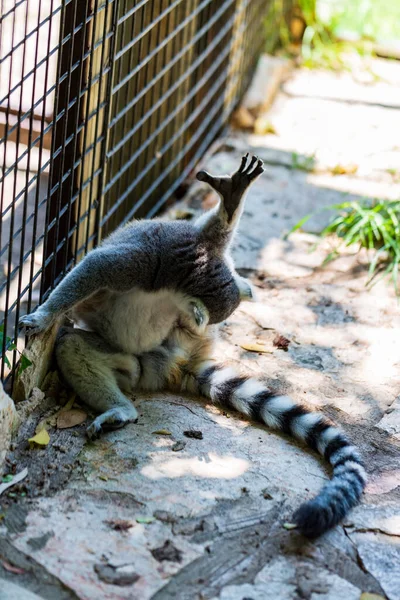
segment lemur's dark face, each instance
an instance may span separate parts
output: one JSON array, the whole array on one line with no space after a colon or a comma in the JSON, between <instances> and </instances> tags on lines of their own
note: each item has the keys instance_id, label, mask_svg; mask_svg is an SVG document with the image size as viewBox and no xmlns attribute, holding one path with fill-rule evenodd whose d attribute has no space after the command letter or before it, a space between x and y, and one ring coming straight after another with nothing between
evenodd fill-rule
<instances>
[{"instance_id":1,"label":"lemur's dark face","mask_svg":"<svg viewBox=\"0 0 400 600\"><path fill-rule=\"evenodd\" d=\"M210 324L214 324L219 323L227 319L236 309L240 303L241 297L239 288L228 265L222 260L217 260L215 264L210 265L210 276L205 283L200 298L206 306L209 313L209 320Z\"/></svg>"},{"instance_id":2,"label":"lemur's dark face","mask_svg":"<svg viewBox=\"0 0 400 600\"><path fill-rule=\"evenodd\" d=\"M184 293L191 297L200 299L208 310L211 324L218 323L228 318L240 303L240 291L232 271L219 244L205 238L195 225L186 221L164 222L157 237L159 252L159 262L156 272L156 277L152 284L152 290L171 288Z\"/></svg>"},{"instance_id":3,"label":"lemur's dark face","mask_svg":"<svg viewBox=\"0 0 400 600\"><path fill-rule=\"evenodd\" d=\"M220 323L228 318L238 306L241 300L241 293L231 267L218 247L213 245L204 245L200 244L198 248L196 260L194 261L190 288L190 294L200 299L205 305L209 313L209 320L210 324Z\"/></svg>"}]
</instances>

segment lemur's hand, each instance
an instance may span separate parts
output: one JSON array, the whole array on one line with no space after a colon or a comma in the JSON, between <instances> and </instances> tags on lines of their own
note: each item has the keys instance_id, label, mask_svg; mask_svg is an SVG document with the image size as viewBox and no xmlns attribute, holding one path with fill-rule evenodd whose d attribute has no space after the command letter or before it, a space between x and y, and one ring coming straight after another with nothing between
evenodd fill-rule
<instances>
[{"instance_id":1,"label":"lemur's hand","mask_svg":"<svg viewBox=\"0 0 400 600\"><path fill-rule=\"evenodd\" d=\"M19 327L21 328L26 327L26 335L30 336L42 332L46 331L53 323L55 319L52 314L47 312L41 306L33 313L26 315L22 316L19 320Z\"/></svg>"},{"instance_id":2,"label":"lemur's hand","mask_svg":"<svg viewBox=\"0 0 400 600\"><path fill-rule=\"evenodd\" d=\"M196 324L199 329L204 330L208 323L209 319L209 314L207 309L203 303L200 300L197 299L190 301L189 306L192 312L194 320Z\"/></svg>"},{"instance_id":3,"label":"lemur's hand","mask_svg":"<svg viewBox=\"0 0 400 600\"><path fill-rule=\"evenodd\" d=\"M203 333L207 326L209 321L209 313L202 301L196 298L185 298L184 302L180 307L182 311L182 315L186 317L184 321L188 327L198 333Z\"/></svg>"}]
</instances>

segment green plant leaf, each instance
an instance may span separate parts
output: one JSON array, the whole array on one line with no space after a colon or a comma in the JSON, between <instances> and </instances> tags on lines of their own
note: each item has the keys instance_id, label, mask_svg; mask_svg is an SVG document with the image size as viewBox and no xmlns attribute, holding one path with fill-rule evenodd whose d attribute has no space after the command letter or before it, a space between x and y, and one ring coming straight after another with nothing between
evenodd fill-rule
<instances>
[{"instance_id":1,"label":"green plant leaf","mask_svg":"<svg viewBox=\"0 0 400 600\"><path fill-rule=\"evenodd\" d=\"M291 229L287 235L289 235L294 232L301 228L313 215L312 212L304 217Z\"/></svg>"},{"instance_id":2,"label":"green plant leaf","mask_svg":"<svg viewBox=\"0 0 400 600\"><path fill-rule=\"evenodd\" d=\"M361 248L369 248L369 267L367 285L374 285L384 277L389 277L398 295L398 276L400 260L400 200L392 201L372 200L366 199L361 201L354 201L333 205L327 208L335 212L329 224L319 234L324 237L329 236L337 236L345 247L357 245ZM333 251L328 253L323 263L324 266L340 254L340 243ZM320 211L307 215L295 225L292 231L299 229L313 215Z\"/></svg>"},{"instance_id":3,"label":"green plant leaf","mask_svg":"<svg viewBox=\"0 0 400 600\"><path fill-rule=\"evenodd\" d=\"M20 364L18 374L21 374L27 368L32 365L32 362L23 354L21 354L20 360Z\"/></svg>"},{"instance_id":4,"label":"green plant leaf","mask_svg":"<svg viewBox=\"0 0 400 600\"><path fill-rule=\"evenodd\" d=\"M336 249L328 253L328 254L325 258L322 263L322 266L326 266L329 263L336 259L340 256L340 252Z\"/></svg>"},{"instance_id":5,"label":"green plant leaf","mask_svg":"<svg viewBox=\"0 0 400 600\"><path fill-rule=\"evenodd\" d=\"M153 517L137 517L136 520L137 523L142 524L149 524L155 521L155 518Z\"/></svg>"}]
</instances>

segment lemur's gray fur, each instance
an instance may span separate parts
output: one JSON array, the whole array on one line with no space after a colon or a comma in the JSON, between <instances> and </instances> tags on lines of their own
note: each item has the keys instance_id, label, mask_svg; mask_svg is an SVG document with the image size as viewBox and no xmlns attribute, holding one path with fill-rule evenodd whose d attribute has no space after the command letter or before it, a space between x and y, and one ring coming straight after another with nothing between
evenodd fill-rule
<instances>
[{"instance_id":1,"label":"lemur's gray fur","mask_svg":"<svg viewBox=\"0 0 400 600\"><path fill-rule=\"evenodd\" d=\"M57 338L55 353L59 369L67 382L83 400L100 414L88 428L88 437L95 438L105 429L120 427L138 419L133 403L125 396L135 390L171 390L197 393L297 438L322 454L333 467L333 477L316 498L302 505L292 518L305 535L316 536L338 523L359 500L366 483L366 474L357 451L338 428L318 413L311 412L288 397L272 395L264 383L252 377L238 376L231 368L218 365L212 358L212 326L229 317L242 299L251 299L251 285L236 273L229 252L229 245L242 210L245 194L251 184L263 171L262 161L253 156L249 163L246 155L233 176L214 177L202 170L196 177L208 183L221 197L220 203L193 223L182 221L172 222L157 220L133 222L115 232L71 271L35 313L22 317L21 322L32 334L44 331L60 316L69 313L76 327L62 327Z\"/></svg>"}]
</instances>

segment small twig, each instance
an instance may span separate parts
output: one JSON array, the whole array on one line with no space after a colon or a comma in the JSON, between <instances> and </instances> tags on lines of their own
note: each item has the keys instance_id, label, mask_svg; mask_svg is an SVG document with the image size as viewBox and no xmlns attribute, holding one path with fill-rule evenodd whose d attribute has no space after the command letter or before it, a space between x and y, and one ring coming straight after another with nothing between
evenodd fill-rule
<instances>
[{"instance_id":1,"label":"small twig","mask_svg":"<svg viewBox=\"0 0 400 600\"><path fill-rule=\"evenodd\" d=\"M29 469L25 468L20 473L13 477L12 481L0 484L0 495L9 488L23 480L28 474L28 470Z\"/></svg>"},{"instance_id":2,"label":"small twig","mask_svg":"<svg viewBox=\"0 0 400 600\"><path fill-rule=\"evenodd\" d=\"M206 420L215 424L215 422L211 419L210 418L203 415L199 415L199 414L189 407L182 403L175 402L168 400L166 402L171 404L181 406L185 408L191 412L193 414L198 417Z\"/></svg>"}]
</instances>

